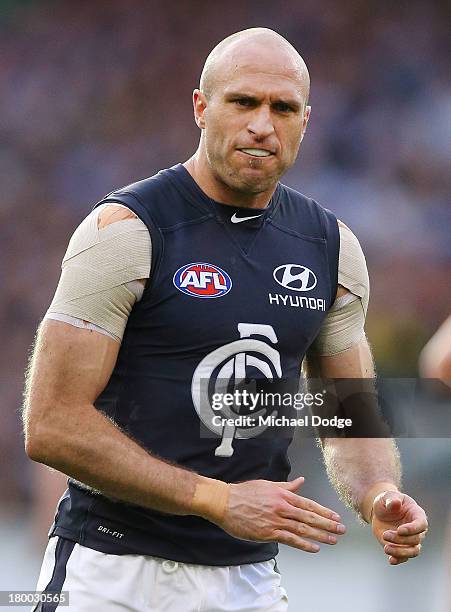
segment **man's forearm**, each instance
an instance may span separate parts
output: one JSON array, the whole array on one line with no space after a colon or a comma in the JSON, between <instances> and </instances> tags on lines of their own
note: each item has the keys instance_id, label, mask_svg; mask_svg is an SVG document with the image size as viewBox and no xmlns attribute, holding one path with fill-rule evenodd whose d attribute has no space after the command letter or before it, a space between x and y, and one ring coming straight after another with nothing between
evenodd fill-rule
<instances>
[{"instance_id":1,"label":"man's forearm","mask_svg":"<svg viewBox=\"0 0 451 612\"><path fill-rule=\"evenodd\" d=\"M123 432L110 420L94 407L94 402L106 385L116 362L119 345L111 338L56 321L45 321L39 328L33 355L27 370L23 417L26 441L26 451L30 458L50 466L99 491L111 498L174 514L197 514L216 521L224 510L229 486L219 481L206 478L153 456Z\"/></svg>"},{"instance_id":2,"label":"man's forearm","mask_svg":"<svg viewBox=\"0 0 451 612\"><path fill-rule=\"evenodd\" d=\"M373 502L378 494L389 489L397 490L400 485L401 473L401 466L398 449L393 439L389 438L324 438L321 443L327 473L331 482L344 502L359 513L365 521L370 522ZM321 377L327 379L373 379L375 375L371 350L365 337L359 344L348 350L338 354L319 358L309 355L307 363L307 371L310 377Z\"/></svg>"},{"instance_id":3,"label":"man's forearm","mask_svg":"<svg viewBox=\"0 0 451 612\"><path fill-rule=\"evenodd\" d=\"M61 409L61 423L40 424L39 442L29 445L29 457L56 469L115 499L164 512L181 515L196 514L212 519L219 518L226 502L227 484L206 478L153 456L125 434L106 417L91 405L81 405L67 410Z\"/></svg>"},{"instance_id":4,"label":"man's forearm","mask_svg":"<svg viewBox=\"0 0 451 612\"><path fill-rule=\"evenodd\" d=\"M365 521L370 522L372 505L376 496L383 491L390 490L399 490L401 477L401 465L399 457L399 453L394 440L378 438L356 438L352 439L340 438L328 438L323 441L323 455L328 477L343 501L359 513Z\"/></svg>"}]
</instances>

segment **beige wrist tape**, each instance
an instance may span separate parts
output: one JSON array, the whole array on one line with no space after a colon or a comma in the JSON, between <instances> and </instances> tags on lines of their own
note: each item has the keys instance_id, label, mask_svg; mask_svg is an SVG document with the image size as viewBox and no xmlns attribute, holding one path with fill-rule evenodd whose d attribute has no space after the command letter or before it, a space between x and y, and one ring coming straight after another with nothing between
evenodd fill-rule
<instances>
[{"instance_id":1,"label":"beige wrist tape","mask_svg":"<svg viewBox=\"0 0 451 612\"><path fill-rule=\"evenodd\" d=\"M228 505L230 485L222 481L201 476L196 486L192 502L192 510L193 514L203 517L215 523L220 523L223 519Z\"/></svg>"},{"instance_id":2,"label":"beige wrist tape","mask_svg":"<svg viewBox=\"0 0 451 612\"><path fill-rule=\"evenodd\" d=\"M361 505L361 514L364 520L368 523L372 523L373 513L373 507L374 501L378 495L387 491L399 491L398 487L392 482L384 481L380 481L373 484L364 496Z\"/></svg>"},{"instance_id":3,"label":"beige wrist tape","mask_svg":"<svg viewBox=\"0 0 451 612\"><path fill-rule=\"evenodd\" d=\"M47 314L65 315L87 321L101 328L120 341L123 335L130 312L137 298L136 286L131 281L148 278L150 274L151 254L151 242L148 229L139 218L127 219L115 222L99 230L97 226L98 217L101 207L93 211L81 224L72 236L62 264L62 274L53 300Z\"/></svg>"}]
</instances>

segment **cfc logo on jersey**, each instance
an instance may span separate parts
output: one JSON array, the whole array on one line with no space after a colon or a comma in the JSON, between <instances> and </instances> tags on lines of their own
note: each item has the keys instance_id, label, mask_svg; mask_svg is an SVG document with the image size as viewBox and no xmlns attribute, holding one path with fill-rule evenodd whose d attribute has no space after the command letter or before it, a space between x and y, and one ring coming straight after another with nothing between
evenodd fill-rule
<instances>
[{"instance_id":1,"label":"cfc logo on jersey","mask_svg":"<svg viewBox=\"0 0 451 612\"><path fill-rule=\"evenodd\" d=\"M173 279L173 283L178 290L188 295L199 298L216 298L221 297L228 293L232 287L232 281L229 275L222 269L212 264L203 262L197 262L188 264L178 269L175 273Z\"/></svg>"}]
</instances>

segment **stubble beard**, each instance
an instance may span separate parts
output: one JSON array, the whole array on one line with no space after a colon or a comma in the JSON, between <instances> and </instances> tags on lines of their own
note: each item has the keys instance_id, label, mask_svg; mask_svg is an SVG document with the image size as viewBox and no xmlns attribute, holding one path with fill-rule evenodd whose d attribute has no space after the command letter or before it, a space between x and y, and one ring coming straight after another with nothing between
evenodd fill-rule
<instances>
[{"instance_id":1,"label":"stubble beard","mask_svg":"<svg viewBox=\"0 0 451 612\"><path fill-rule=\"evenodd\" d=\"M216 179L229 189L235 192L245 195L257 195L274 189L282 174L273 173L269 176L265 176L261 178L246 177L242 172L243 168L234 168L232 164L222 161L216 168L212 166ZM257 168L262 165L262 161L249 159L249 168Z\"/></svg>"}]
</instances>

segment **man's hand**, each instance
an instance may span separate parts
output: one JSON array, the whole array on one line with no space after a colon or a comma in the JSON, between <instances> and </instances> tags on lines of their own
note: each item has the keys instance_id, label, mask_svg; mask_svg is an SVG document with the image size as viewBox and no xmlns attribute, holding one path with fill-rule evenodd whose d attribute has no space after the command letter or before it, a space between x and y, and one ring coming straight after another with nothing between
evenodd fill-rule
<instances>
[{"instance_id":1,"label":"man's hand","mask_svg":"<svg viewBox=\"0 0 451 612\"><path fill-rule=\"evenodd\" d=\"M346 532L345 526L340 523L340 516L333 511L309 499L299 496L295 492L304 483L304 478L300 477L290 482L275 482L263 480L250 481L231 485L227 509L224 517L219 526L233 536L243 539L258 541L272 541L285 544L307 552L317 553L320 549L319 545L308 540L329 544L336 544L338 537Z\"/></svg>"},{"instance_id":2,"label":"man's hand","mask_svg":"<svg viewBox=\"0 0 451 612\"><path fill-rule=\"evenodd\" d=\"M428 524L425 512L410 496L397 491L387 491L378 495L374 500L372 508L372 529L375 536L384 548L384 552L389 556L389 564L398 565L420 554L421 544L428 530Z\"/></svg>"}]
</instances>

